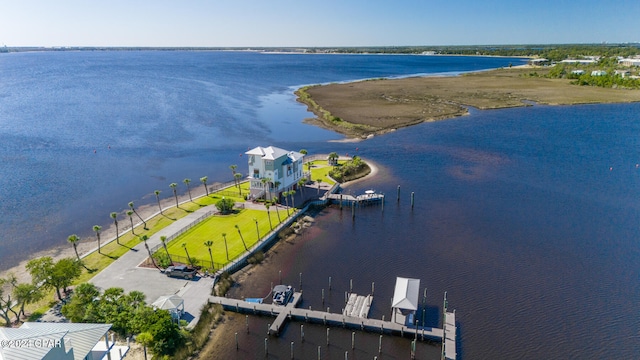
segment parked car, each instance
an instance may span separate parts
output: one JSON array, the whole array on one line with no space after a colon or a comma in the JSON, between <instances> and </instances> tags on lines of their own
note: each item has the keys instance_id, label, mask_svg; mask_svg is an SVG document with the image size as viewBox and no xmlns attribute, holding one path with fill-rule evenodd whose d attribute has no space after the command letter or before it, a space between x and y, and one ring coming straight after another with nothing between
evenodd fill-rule
<instances>
[{"instance_id":1,"label":"parked car","mask_svg":"<svg viewBox=\"0 0 640 360\"><path fill-rule=\"evenodd\" d=\"M178 265L176 266L170 266L165 269L164 273L169 277L174 277L188 279L192 279L196 274L197 270L193 268L188 267L184 265Z\"/></svg>"}]
</instances>

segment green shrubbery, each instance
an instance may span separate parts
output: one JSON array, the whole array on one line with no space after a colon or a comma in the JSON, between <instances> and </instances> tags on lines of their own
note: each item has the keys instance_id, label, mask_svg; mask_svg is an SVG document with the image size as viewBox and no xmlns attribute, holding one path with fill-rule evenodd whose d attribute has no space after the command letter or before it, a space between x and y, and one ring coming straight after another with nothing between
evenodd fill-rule
<instances>
[{"instance_id":1,"label":"green shrubbery","mask_svg":"<svg viewBox=\"0 0 640 360\"><path fill-rule=\"evenodd\" d=\"M149 347L155 355L172 355L176 349L184 343L187 338L187 334L181 331L179 327L173 320L168 311L155 309L145 303L145 295L139 291L133 291L127 294L120 288L109 288L101 294L99 289L94 284L84 283L77 286L70 302L62 307L62 314L73 322L102 323L111 323L113 331L122 337L143 333L149 333L153 337Z\"/></svg>"},{"instance_id":2,"label":"green shrubbery","mask_svg":"<svg viewBox=\"0 0 640 360\"><path fill-rule=\"evenodd\" d=\"M357 156L354 156L352 159L341 164L337 164L329 173L332 178L339 182L343 182L352 180L364 176L370 172L370 167Z\"/></svg>"}]
</instances>

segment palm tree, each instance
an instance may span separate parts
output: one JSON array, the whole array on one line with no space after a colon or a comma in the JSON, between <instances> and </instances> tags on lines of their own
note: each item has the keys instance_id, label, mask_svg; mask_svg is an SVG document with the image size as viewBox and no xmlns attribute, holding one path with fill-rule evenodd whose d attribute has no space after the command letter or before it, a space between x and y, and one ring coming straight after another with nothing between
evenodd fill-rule
<instances>
[{"instance_id":1,"label":"palm tree","mask_svg":"<svg viewBox=\"0 0 640 360\"><path fill-rule=\"evenodd\" d=\"M143 226L146 231L147 229L147 224L145 220L138 214L134 207L134 203L133 202L129 202L128 204L131 209L143 223L144 226Z\"/></svg>"},{"instance_id":2,"label":"palm tree","mask_svg":"<svg viewBox=\"0 0 640 360\"><path fill-rule=\"evenodd\" d=\"M207 185L208 177L206 176L204 176L200 178L200 180L203 184L205 188L206 194L206 196L209 196Z\"/></svg>"},{"instance_id":3,"label":"palm tree","mask_svg":"<svg viewBox=\"0 0 640 360\"><path fill-rule=\"evenodd\" d=\"M187 186L189 197L191 202L193 202L191 195L190 189L190 185L191 179L187 178L186 177L183 181L183 183Z\"/></svg>"},{"instance_id":4,"label":"palm tree","mask_svg":"<svg viewBox=\"0 0 640 360\"><path fill-rule=\"evenodd\" d=\"M167 248L166 243L167 237L163 235L159 237L161 238L160 239L171 264L172 266L173 264L173 262Z\"/></svg>"},{"instance_id":5,"label":"palm tree","mask_svg":"<svg viewBox=\"0 0 640 360\"><path fill-rule=\"evenodd\" d=\"M238 166L234 164L232 165L230 165L229 168L231 169L233 178L235 182L235 178L236 170ZM236 185L237 187L237 182Z\"/></svg>"},{"instance_id":6,"label":"palm tree","mask_svg":"<svg viewBox=\"0 0 640 360\"><path fill-rule=\"evenodd\" d=\"M309 175L309 179L311 179L311 169L313 165L313 163L314 162L311 161L307 162L307 164Z\"/></svg>"},{"instance_id":7,"label":"palm tree","mask_svg":"<svg viewBox=\"0 0 640 360\"><path fill-rule=\"evenodd\" d=\"M98 244L98 253L101 254L101 243L100 232L102 227L98 225L94 225L93 227L93 231L96 233Z\"/></svg>"},{"instance_id":8,"label":"palm tree","mask_svg":"<svg viewBox=\"0 0 640 360\"><path fill-rule=\"evenodd\" d=\"M265 207L267 211L268 215L269 222L271 230L273 230L272 221L271 223L270 213L269 211L270 205L269 203L265 203Z\"/></svg>"},{"instance_id":9,"label":"palm tree","mask_svg":"<svg viewBox=\"0 0 640 360\"><path fill-rule=\"evenodd\" d=\"M263 186L263 188L265 192L265 200L268 200L267 195L267 188L268 178L264 177L260 180Z\"/></svg>"},{"instance_id":10,"label":"palm tree","mask_svg":"<svg viewBox=\"0 0 640 360\"><path fill-rule=\"evenodd\" d=\"M275 189L276 195L278 195L277 197L278 199L278 203L280 198L280 197L278 193L279 187L281 184L281 182L277 181L276 180L273 184Z\"/></svg>"},{"instance_id":11,"label":"palm tree","mask_svg":"<svg viewBox=\"0 0 640 360\"><path fill-rule=\"evenodd\" d=\"M116 241L118 245L120 245L119 240L119 233L117 217L118 214L116 212L112 212L111 211L110 216L114 221L114 222L116 229Z\"/></svg>"},{"instance_id":12,"label":"palm tree","mask_svg":"<svg viewBox=\"0 0 640 360\"><path fill-rule=\"evenodd\" d=\"M238 225L236 223L235 227L237 230L239 234L244 247L247 252L248 249L245 243L240 229Z\"/></svg>"},{"instance_id":13,"label":"palm tree","mask_svg":"<svg viewBox=\"0 0 640 360\"><path fill-rule=\"evenodd\" d=\"M322 181L322 178L318 178L317 180L316 178L317 186L317 192L319 196L320 185Z\"/></svg>"},{"instance_id":14,"label":"palm tree","mask_svg":"<svg viewBox=\"0 0 640 360\"><path fill-rule=\"evenodd\" d=\"M279 222L280 223L281 223L281 219L279 214L278 205L277 203L274 203L274 206L276 210L277 215Z\"/></svg>"},{"instance_id":15,"label":"palm tree","mask_svg":"<svg viewBox=\"0 0 640 360\"><path fill-rule=\"evenodd\" d=\"M125 213L129 216L131 224L131 233L135 235L134 230L134 226L132 217L133 213L133 211L129 210Z\"/></svg>"},{"instance_id":16,"label":"palm tree","mask_svg":"<svg viewBox=\"0 0 640 360\"><path fill-rule=\"evenodd\" d=\"M307 181L303 178L299 179L297 183L302 192L303 195L304 193L304 189L306 182Z\"/></svg>"},{"instance_id":17,"label":"palm tree","mask_svg":"<svg viewBox=\"0 0 640 360\"><path fill-rule=\"evenodd\" d=\"M163 210L160 203L159 194L162 192L159 190L155 190L154 193L156 197L157 202L160 212L160 214L163 214Z\"/></svg>"},{"instance_id":18,"label":"palm tree","mask_svg":"<svg viewBox=\"0 0 640 360\"><path fill-rule=\"evenodd\" d=\"M259 231L258 220L255 218L252 219L254 220L256 227L258 242L260 239L260 233Z\"/></svg>"},{"instance_id":19,"label":"palm tree","mask_svg":"<svg viewBox=\"0 0 640 360\"><path fill-rule=\"evenodd\" d=\"M292 204L291 207L295 209L294 198L294 194L295 196L296 192L295 190L291 190L290 189L289 194L291 197Z\"/></svg>"},{"instance_id":20,"label":"palm tree","mask_svg":"<svg viewBox=\"0 0 640 360\"><path fill-rule=\"evenodd\" d=\"M211 269L213 272L214 268L214 262L212 256L212 252L211 248L213 245L214 244L212 240L208 240L204 242L204 245L208 248L209 256L210 254L211 265Z\"/></svg>"},{"instance_id":21,"label":"palm tree","mask_svg":"<svg viewBox=\"0 0 640 360\"><path fill-rule=\"evenodd\" d=\"M309 152L305 149L301 149L300 151L299 149L299 153L304 154L302 155L307 155L308 153Z\"/></svg>"},{"instance_id":22,"label":"palm tree","mask_svg":"<svg viewBox=\"0 0 640 360\"><path fill-rule=\"evenodd\" d=\"M240 179L241 179L243 175L240 173L235 173L234 176L237 186L237 187L239 191L241 197L242 195L242 190L240 184Z\"/></svg>"},{"instance_id":23,"label":"palm tree","mask_svg":"<svg viewBox=\"0 0 640 360\"><path fill-rule=\"evenodd\" d=\"M177 189L177 183L171 183L169 186L172 188L176 203L176 207L179 208L179 206L177 192L176 187Z\"/></svg>"},{"instance_id":24,"label":"palm tree","mask_svg":"<svg viewBox=\"0 0 640 360\"><path fill-rule=\"evenodd\" d=\"M74 251L77 257L78 262L87 270L89 271L89 270L86 266L81 260L79 256L79 254L77 250L77 245L80 239L76 234L72 234L67 239L69 243L71 243L74 249Z\"/></svg>"},{"instance_id":25,"label":"palm tree","mask_svg":"<svg viewBox=\"0 0 640 360\"><path fill-rule=\"evenodd\" d=\"M230 261L229 257L227 244L226 233L222 233L223 239L224 239L225 249L227 261Z\"/></svg>"},{"instance_id":26,"label":"palm tree","mask_svg":"<svg viewBox=\"0 0 640 360\"><path fill-rule=\"evenodd\" d=\"M191 259L189 254L188 252L187 245L186 243L182 243L181 246L184 249L187 256L187 259L189 263L191 263Z\"/></svg>"},{"instance_id":27,"label":"palm tree","mask_svg":"<svg viewBox=\"0 0 640 360\"><path fill-rule=\"evenodd\" d=\"M339 155L335 152L333 152L328 155L328 161L329 165L337 166L338 164Z\"/></svg>"},{"instance_id":28,"label":"palm tree","mask_svg":"<svg viewBox=\"0 0 640 360\"><path fill-rule=\"evenodd\" d=\"M148 238L148 236L147 235L143 235L141 239L143 240L144 244L145 247L148 253L154 267L158 268L158 267L155 262L155 260L153 257L147 242Z\"/></svg>"},{"instance_id":29,"label":"palm tree","mask_svg":"<svg viewBox=\"0 0 640 360\"><path fill-rule=\"evenodd\" d=\"M268 177L266 179L265 177L266 185L269 197L269 201L272 201L272 185L273 187L272 179Z\"/></svg>"},{"instance_id":30,"label":"palm tree","mask_svg":"<svg viewBox=\"0 0 640 360\"><path fill-rule=\"evenodd\" d=\"M284 196L285 201L287 209L287 216L289 216L289 208L288 197L289 193L288 191L284 191L282 195Z\"/></svg>"}]
</instances>

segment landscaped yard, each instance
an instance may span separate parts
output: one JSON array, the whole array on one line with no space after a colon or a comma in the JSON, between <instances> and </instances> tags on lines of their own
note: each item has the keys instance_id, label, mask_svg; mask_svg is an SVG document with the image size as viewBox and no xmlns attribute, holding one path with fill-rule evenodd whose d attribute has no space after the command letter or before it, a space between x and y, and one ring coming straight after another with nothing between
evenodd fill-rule
<instances>
[{"instance_id":1,"label":"landscaped yard","mask_svg":"<svg viewBox=\"0 0 640 360\"><path fill-rule=\"evenodd\" d=\"M188 252L190 257L196 259L200 262L210 262L208 248L203 244L208 240L213 240L211 250L216 269L245 252L245 244L248 249L259 241L258 234L259 230L260 237L264 237L271 229L267 211L248 209L242 209L238 213L227 215L217 214L204 221L174 240L167 246L170 254L186 257ZM271 206L269 213L273 227L278 225L279 221L275 207ZM280 213L280 218L283 222L287 216L286 209L277 209ZM226 233L226 249L224 237L222 233ZM258 229L256 229L256 219L258 224ZM186 243L186 251L183 247ZM160 248L160 252L165 251Z\"/></svg>"}]
</instances>

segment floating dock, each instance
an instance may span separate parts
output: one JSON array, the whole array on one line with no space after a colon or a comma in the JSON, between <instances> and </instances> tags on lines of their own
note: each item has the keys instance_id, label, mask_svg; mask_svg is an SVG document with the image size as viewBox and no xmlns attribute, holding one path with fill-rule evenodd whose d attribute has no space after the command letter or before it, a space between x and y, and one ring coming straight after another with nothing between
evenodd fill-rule
<instances>
[{"instance_id":1,"label":"floating dock","mask_svg":"<svg viewBox=\"0 0 640 360\"><path fill-rule=\"evenodd\" d=\"M364 296L351 293L349 296L348 300L343 312L343 315L353 317L364 318L368 318L373 298L371 295Z\"/></svg>"}]
</instances>

